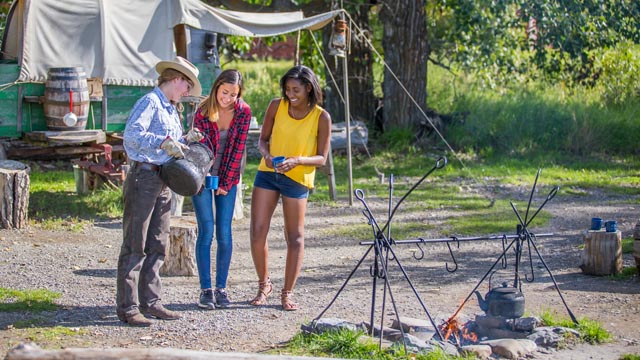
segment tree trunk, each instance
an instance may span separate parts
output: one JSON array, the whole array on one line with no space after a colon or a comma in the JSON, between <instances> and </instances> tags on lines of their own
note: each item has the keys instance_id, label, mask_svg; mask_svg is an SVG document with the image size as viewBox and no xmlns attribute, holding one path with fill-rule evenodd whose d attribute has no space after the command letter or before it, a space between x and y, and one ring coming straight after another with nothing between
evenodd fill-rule
<instances>
[{"instance_id":1,"label":"tree trunk","mask_svg":"<svg viewBox=\"0 0 640 360\"><path fill-rule=\"evenodd\" d=\"M364 121L372 129L376 103L373 85L373 58L371 49L365 39L358 40L354 35L365 35L371 37L372 33L369 22L370 4L361 4L352 9L346 8L354 21L364 34L358 34L356 29L350 25L350 51L347 55L347 64L349 87L350 111L352 120ZM328 62L329 66L326 73L327 87L325 107L332 117L333 122L346 122L343 102L339 94L344 92L343 59L330 56L328 46L325 46L324 55ZM323 44L329 44L332 24L323 31ZM329 71L334 75L337 83L337 89L330 76Z\"/></svg>"},{"instance_id":2,"label":"tree trunk","mask_svg":"<svg viewBox=\"0 0 640 360\"><path fill-rule=\"evenodd\" d=\"M386 62L395 75L397 79L385 68L383 85L385 128L415 128L413 125L425 120L420 109L426 110L426 85L428 50L428 44L426 34L425 0L389 0L380 2L379 18L384 27L382 43ZM409 93L420 107L419 109L410 98Z\"/></svg>"}]
</instances>

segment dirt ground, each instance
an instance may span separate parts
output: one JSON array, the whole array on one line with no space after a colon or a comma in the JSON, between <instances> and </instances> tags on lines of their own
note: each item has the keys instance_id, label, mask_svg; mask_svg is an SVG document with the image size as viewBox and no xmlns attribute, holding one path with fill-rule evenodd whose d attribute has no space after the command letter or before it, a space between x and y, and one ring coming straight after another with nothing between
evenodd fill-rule
<instances>
[{"instance_id":1,"label":"dirt ground","mask_svg":"<svg viewBox=\"0 0 640 360\"><path fill-rule=\"evenodd\" d=\"M20 313L0 313L0 355L21 342L33 341L42 347L165 347L222 352L260 352L277 347L300 330L300 326L318 317L343 319L354 322L368 322L373 312L375 323L390 324L396 315L428 319L440 324L454 313L465 298L470 298L460 312L460 318L464 320L482 312L472 291L478 285L482 296L488 291L488 280L480 283L502 252L501 241L469 241L453 247L458 265L457 272L448 272L454 265L443 243L423 245L424 257L421 261L413 257L421 251L414 245L394 245L389 277L394 302L388 297L382 311L382 280L374 281L369 272L375 260L369 246L358 243L371 240L371 231L365 231L358 239L331 236L335 228L360 226L367 221L362 215L363 205L357 201L350 206L342 199L334 206L311 204L307 216L305 261L295 290L302 309L295 312L282 312L277 294L282 285L285 252L280 209L274 218L270 235L270 262L275 291L267 306L256 308L247 303L256 293L257 281L248 245L249 218L234 221L234 251L228 283L232 307L226 310L202 311L197 308L198 277L165 277L163 303L183 314L182 320L168 322L158 321L149 329L133 328L118 322L114 310L116 261L121 240L121 221L100 222L80 233L47 231L34 228L23 230L0 230L0 288L45 288L62 293L60 311L42 314ZM602 193L591 193L578 196L558 195L544 207L553 215L548 226L536 227L534 221L529 230L535 233L554 233L549 237L536 238L535 244L550 271L546 271L534 250L533 281L523 283L527 313L535 315L547 309L567 318L570 310L578 318L598 320L614 337L607 345L582 345L549 353L535 352L535 359L618 359L621 354L640 353L640 281L637 276L626 280L583 275L580 269L582 237L593 216L616 220L624 237L631 237L638 218L638 198ZM446 210L424 210L416 203L398 209L392 225L411 219L425 223L425 240L455 235L438 232L440 224L453 214ZM508 268L497 267L491 281L514 281L514 253L508 252ZM500 196L526 205L530 188L500 188ZM369 198L367 203L382 224L388 209L387 198ZM45 329L62 325L76 331L75 335L44 337ZM528 255L525 250L519 275L531 278ZM27 331L14 324L25 319L36 319L35 331ZM534 209L543 201L549 189L542 187L534 197ZM624 254L624 266L634 266L632 254ZM505 229L505 234L512 235L518 222L514 215L513 229ZM560 294L553 285L551 274L558 283ZM245 215L250 200L245 198ZM341 288L352 271L352 278ZM371 302L376 288L375 305Z\"/></svg>"}]
</instances>

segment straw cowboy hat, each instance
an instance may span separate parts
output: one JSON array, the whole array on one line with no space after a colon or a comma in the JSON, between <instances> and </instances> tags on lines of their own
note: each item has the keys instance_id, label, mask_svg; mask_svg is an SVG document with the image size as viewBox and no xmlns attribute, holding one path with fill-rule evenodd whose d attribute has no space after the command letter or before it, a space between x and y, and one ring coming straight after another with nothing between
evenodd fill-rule
<instances>
[{"instance_id":1,"label":"straw cowboy hat","mask_svg":"<svg viewBox=\"0 0 640 360\"><path fill-rule=\"evenodd\" d=\"M195 96L200 96L202 92L202 88L200 83L198 79L199 71L193 64L183 57L178 56L172 61L160 61L156 66L156 71L160 74L167 69L173 69L185 75L194 85L188 95Z\"/></svg>"}]
</instances>

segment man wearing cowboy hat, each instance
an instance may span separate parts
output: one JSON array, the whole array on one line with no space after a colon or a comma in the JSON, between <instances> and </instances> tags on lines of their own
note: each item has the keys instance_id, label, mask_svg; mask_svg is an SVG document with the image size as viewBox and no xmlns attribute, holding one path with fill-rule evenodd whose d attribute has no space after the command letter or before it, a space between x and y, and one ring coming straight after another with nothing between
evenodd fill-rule
<instances>
[{"instance_id":1,"label":"man wearing cowboy hat","mask_svg":"<svg viewBox=\"0 0 640 360\"><path fill-rule=\"evenodd\" d=\"M159 75L158 84L154 89L136 102L127 121L124 134L124 147L131 165L123 187L124 208L123 221L123 241L118 261L116 302L118 319L133 326L150 326L153 322L142 314L165 320L173 320L181 318L177 312L166 309L161 302L161 282L159 271L164 259L169 236L170 224L171 192L161 179L159 173L160 166L172 159L184 156L185 143L202 140L202 136L197 129L190 130L184 137L182 123L177 106L184 95L200 96L202 89L198 78L199 70L187 60L177 56L174 61L161 61L155 67Z\"/></svg>"}]
</instances>

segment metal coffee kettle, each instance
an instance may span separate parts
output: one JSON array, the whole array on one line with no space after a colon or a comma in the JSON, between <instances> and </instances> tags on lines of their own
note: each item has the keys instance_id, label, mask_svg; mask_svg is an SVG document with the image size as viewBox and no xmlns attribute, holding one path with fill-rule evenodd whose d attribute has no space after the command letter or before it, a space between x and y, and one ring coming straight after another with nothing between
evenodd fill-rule
<instances>
[{"instance_id":1,"label":"metal coffee kettle","mask_svg":"<svg viewBox=\"0 0 640 360\"><path fill-rule=\"evenodd\" d=\"M524 314L525 306L525 299L523 293L514 287L508 286L506 282L504 282L501 287L497 287L492 289L486 294L484 300L478 291L474 291L477 296L480 308L488 315L493 316L499 316L507 318L516 318L520 317Z\"/></svg>"}]
</instances>

